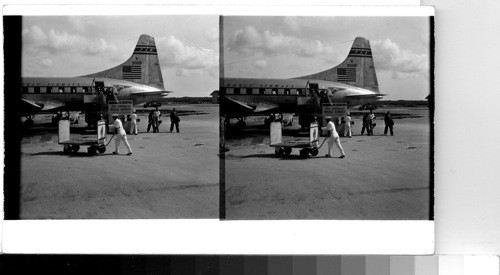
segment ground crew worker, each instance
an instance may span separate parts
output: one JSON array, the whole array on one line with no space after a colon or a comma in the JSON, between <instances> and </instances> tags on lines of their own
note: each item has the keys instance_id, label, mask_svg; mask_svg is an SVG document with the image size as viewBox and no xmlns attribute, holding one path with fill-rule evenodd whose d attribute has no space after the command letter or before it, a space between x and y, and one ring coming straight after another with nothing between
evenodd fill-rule
<instances>
[{"instance_id":1,"label":"ground crew worker","mask_svg":"<svg viewBox=\"0 0 500 275\"><path fill-rule=\"evenodd\" d=\"M170 132L172 132L175 124L176 132L179 133L179 125L180 119L177 114L175 108L174 108L172 112L170 114L171 125L170 126Z\"/></svg>"},{"instance_id":2,"label":"ground crew worker","mask_svg":"<svg viewBox=\"0 0 500 275\"><path fill-rule=\"evenodd\" d=\"M384 131L384 135L386 135L389 128L391 136L393 136L393 127L394 123L389 111L388 111L386 115L384 117L385 127Z\"/></svg>"},{"instance_id":3,"label":"ground crew worker","mask_svg":"<svg viewBox=\"0 0 500 275\"><path fill-rule=\"evenodd\" d=\"M352 120L349 112L347 112L345 117L344 119L345 123L344 136L349 136L347 137L352 138L352 132L351 128Z\"/></svg>"},{"instance_id":4,"label":"ground crew worker","mask_svg":"<svg viewBox=\"0 0 500 275\"><path fill-rule=\"evenodd\" d=\"M331 121L331 117L327 116L325 119L327 123L327 127L322 127L323 130L327 130L328 146L328 153L324 156L328 157L332 157L332 152L334 142L335 143L341 154L340 158L344 158L345 157L345 153L340 143L340 138L335 128L335 124Z\"/></svg>"},{"instance_id":5,"label":"ground crew worker","mask_svg":"<svg viewBox=\"0 0 500 275\"><path fill-rule=\"evenodd\" d=\"M112 154L119 154L119 146L122 140L123 140L124 143L128 151L128 155L132 155L132 150L128 142L126 133L123 127L123 125L119 118L118 119L118 114L113 114L112 116L114 120L115 120L113 125L115 130L115 150Z\"/></svg>"},{"instance_id":6,"label":"ground crew worker","mask_svg":"<svg viewBox=\"0 0 500 275\"><path fill-rule=\"evenodd\" d=\"M134 134L137 135L138 133L137 120L137 116L135 108L131 116L131 127L130 134Z\"/></svg>"}]
</instances>

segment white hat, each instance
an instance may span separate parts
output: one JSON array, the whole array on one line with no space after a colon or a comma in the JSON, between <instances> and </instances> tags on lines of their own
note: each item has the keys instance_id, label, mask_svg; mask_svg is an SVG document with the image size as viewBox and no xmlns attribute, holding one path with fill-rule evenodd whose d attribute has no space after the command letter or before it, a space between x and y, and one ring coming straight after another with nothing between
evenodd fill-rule
<instances>
[{"instance_id":1,"label":"white hat","mask_svg":"<svg viewBox=\"0 0 500 275\"><path fill-rule=\"evenodd\" d=\"M118 117L120 115L116 114L112 114L112 117Z\"/></svg>"},{"instance_id":2,"label":"white hat","mask_svg":"<svg viewBox=\"0 0 500 275\"><path fill-rule=\"evenodd\" d=\"M331 116L327 116L326 115L325 120L331 120L332 119Z\"/></svg>"}]
</instances>

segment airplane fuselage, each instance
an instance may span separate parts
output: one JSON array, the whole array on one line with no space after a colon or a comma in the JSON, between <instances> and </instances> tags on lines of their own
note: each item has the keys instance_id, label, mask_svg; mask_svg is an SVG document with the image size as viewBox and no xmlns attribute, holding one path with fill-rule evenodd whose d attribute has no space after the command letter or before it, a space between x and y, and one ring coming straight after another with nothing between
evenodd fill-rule
<instances>
[{"instance_id":1,"label":"airplane fuselage","mask_svg":"<svg viewBox=\"0 0 500 275\"><path fill-rule=\"evenodd\" d=\"M382 98L382 95L378 96L373 91L337 82L312 79L262 79L240 78L226 78L222 80L221 88L221 92L226 97L240 102L244 102L250 106L255 106L254 112L260 112L259 108L264 106L263 111L267 111L272 110L278 112L297 112L298 107L304 104L313 97L308 88L312 85L317 85L319 92L329 93L332 103L347 103L348 107L353 107L369 103ZM276 106L271 109L265 106Z\"/></svg>"},{"instance_id":2,"label":"airplane fuselage","mask_svg":"<svg viewBox=\"0 0 500 275\"><path fill-rule=\"evenodd\" d=\"M105 89L114 87L116 88L118 100L132 100L134 105L140 104L152 101L160 101L165 99L166 94L162 94L158 88L123 80L99 77L23 77L22 84L21 98L36 102L42 102L53 101L59 103L64 103L64 108L68 110L80 110L84 103L90 103L96 96L95 92L92 88L95 82L103 82Z\"/></svg>"}]
</instances>

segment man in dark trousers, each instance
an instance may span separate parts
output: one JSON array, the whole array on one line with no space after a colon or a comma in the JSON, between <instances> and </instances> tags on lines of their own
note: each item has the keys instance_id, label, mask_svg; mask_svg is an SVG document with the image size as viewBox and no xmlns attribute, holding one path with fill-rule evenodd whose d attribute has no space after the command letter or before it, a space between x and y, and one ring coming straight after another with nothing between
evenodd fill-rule
<instances>
[{"instance_id":1,"label":"man in dark trousers","mask_svg":"<svg viewBox=\"0 0 500 275\"><path fill-rule=\"evenodd\" d=\"M175 124L176 130L176 132L179 133L179 124L180 120L176 112L175 107L170 114L171 124L170 128L170 132L172 132Z\"/></svg>"},{"instance_id":2,"label":"man in dark trousers","mask_svg":"<svg viewBox=\"0 0 500 275\"><path fill-rule=\"evenodd\" d=\"M394 123L389 111L388 111L384 117L385 127L384 131L384 135L386 135L389 128L391 136L393 136L393 127Z\"/></svg>"},{"instance_id":3,"label":"man in dark trousers","mask_svg":"<svg viewBox=\"0 0 500 275\"><path fill-rule=\"evenodd\" d=\"M153 130L154 132L153 120L153 116L154 110L151 110L149 114L148 115L148 121L147 132L149 132L151 128L151 126L153 126Z\"/></svg>"},{"instance_id":4,"label":"man in dark trousers","mask_svg":"<svg viewBox=\"0 0 500 275\"><path fill-rule=\"evenodd\" d=\"M369 118L369 114L367 113L366 112L362 119L362 126L361 135L363 135L366 128L367 131L367 134L370 135L370 129L369 122L370 124Z\"/></svg>"}]
</instances>

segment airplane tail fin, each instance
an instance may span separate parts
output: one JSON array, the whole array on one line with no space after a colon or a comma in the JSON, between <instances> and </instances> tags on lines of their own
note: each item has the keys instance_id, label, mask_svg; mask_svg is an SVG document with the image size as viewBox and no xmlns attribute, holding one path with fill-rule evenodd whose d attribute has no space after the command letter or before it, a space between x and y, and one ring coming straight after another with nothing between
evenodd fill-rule
<instances>
[{"instance_id":1,"label":"airplane tail fin","mask_svg":"<svg viewBox=\"0 0 500 275\"><path fill-rule=\"evenodd\" d=\"M142 34L139 39L131 57L123 63L110 69L84 76L87 77L104 77L125 80L158 88L159 90L164 90L164 85L156 47L155 44L154 38L148 35Z\"/></svg>"},{"instance_id":2,"label":"airplane tail fin","mask_svg":"<svg viewBox=\"0 0 500 275\"><path fill-rule=\"evenodd\" d=\"M300 79L314 79L339 82L366 89L370 90L376 93L379 93L378 83L369 40L361 37L357 37L354 42L346 59L342 63L335 67L318 73L306 76L298 77Z\"/></svg>"}]
</instances>

